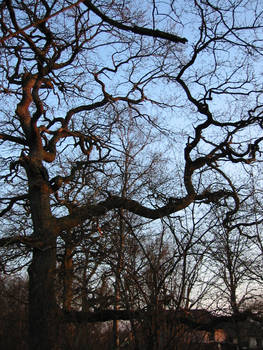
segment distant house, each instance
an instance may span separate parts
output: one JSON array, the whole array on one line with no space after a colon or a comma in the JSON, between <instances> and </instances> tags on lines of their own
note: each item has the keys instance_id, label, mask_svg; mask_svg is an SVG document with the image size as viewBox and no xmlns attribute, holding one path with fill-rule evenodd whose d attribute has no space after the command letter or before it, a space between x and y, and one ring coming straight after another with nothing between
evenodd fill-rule
<instances>
[{"instance_id":1,"label":"distant house","mask_svg":"<svg viewBox=\"0 0 263 350\"><path fill-rule=\"evenodd\" d=\"M162 340L168 339L173 336L173 339L177 338L177 349L188 350L196 350L200 349L207 350L243 350L248 349L263 350L263 322L255 319L251 315L241 315L238 321L233 319L232 317L220 316L216 316L206 310L199 310L182 310L175 312L168 311L165 318L165 323L162 327Z\"/></svg>"},{"instance_id":2,"label":"distant house","mask_svg":"<svg viewBox=\"0 0 263 350\"><path fill-rule=\"evenodd\" d=\"M213 333L214 341L219 344L231 344L236 345L236 349L263 349L263 323L252 319L248 317L248 318L242 321L235 322L231 321L227 322L223 322L217 326Z\"/></svg>"}]
</instances>

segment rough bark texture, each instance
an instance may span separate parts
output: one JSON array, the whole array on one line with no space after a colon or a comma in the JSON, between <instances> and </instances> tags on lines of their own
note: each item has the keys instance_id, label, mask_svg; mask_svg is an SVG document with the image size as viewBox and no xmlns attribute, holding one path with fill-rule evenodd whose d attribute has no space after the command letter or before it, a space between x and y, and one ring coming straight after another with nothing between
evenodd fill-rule
<instances>
[{"instance_id":1,"label":"rough bark texture","mask_svg":"<svg viewBox=\"0 0 263 350\"><path fill-rule=\"evenodd\" d=\"M50 207L49 188L47 179L45 177L45 170L40 161L32 161L27 160L26 169L28 177L29 187L29 199L31 208L33 227L33 236L43 242L43 246L41 249L35 248L33 250L32 262L28 270L29 276L29 339L30 349L35 350L59 349L59 309L57 305L55 284L56 282L56 230L52 223L52 217Z\"/></svg>"},{"instance_id":2,"label":"rough bark texture","mask_svg":"<svg viewBox=\"0 0 263 350\"><path fill-rule=\"evenodd\" d=\"M56 303L54 282L55 280L56 258L56 248L49 248L48 250L42 251L35 249L33 253L33 258L29 270L29 333L30 349L35 350L59 349L59 344L58 340L59 332L59 311Z\"/></svg>"}]
</instances>

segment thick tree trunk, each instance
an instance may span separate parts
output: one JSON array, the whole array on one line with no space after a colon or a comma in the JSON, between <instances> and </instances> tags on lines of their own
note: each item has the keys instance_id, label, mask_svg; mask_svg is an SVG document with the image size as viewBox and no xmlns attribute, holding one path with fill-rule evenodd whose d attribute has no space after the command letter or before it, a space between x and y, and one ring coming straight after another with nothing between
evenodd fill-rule
<instances>
[{"instance_id":1,"label":"thick tree trunk","mask_svg":"<svg viewBox=\"0 0 263 350\"><path fill-rule=\"evenodd\" d=\"M34 248L31 265L28 270L29 278L29 350L56 350L60 349L59 338L59 310L56 300L56 290L55 286L56 280L56 227L55 220L52 216L50 208L50 191L45 169L40 162L35 163L31 162L26 169L27 170L29 185L29 199L31 208L33 227L33 236L42 242L41 249Z\"/></svg>"},{"instance_id":2,"label":"thick tree trunk","mask_svg":"<svg viewBox=\"0 0 263 350\"><path fill-rule=\"evenodd\" d=\"M42 251L34 249L33 256L31 265L29 269L29 338L30 350L59 350L59 317L55 294L55 287L56 251L55 246Z\"/></svg>"}]
</instances>

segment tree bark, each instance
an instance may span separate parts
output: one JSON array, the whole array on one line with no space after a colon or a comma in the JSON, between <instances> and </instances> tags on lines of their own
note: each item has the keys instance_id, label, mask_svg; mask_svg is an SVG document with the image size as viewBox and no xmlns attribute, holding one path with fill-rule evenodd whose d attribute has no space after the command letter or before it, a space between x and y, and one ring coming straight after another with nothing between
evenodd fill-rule
<instances>
[{"instance_id":1,"label":"tree bark","mask_svg":"<svg viewBox=\"0 0 263 350\"><path fill-rule=\"evenodd\" d=\"M56 251L55 246L42 251L34 249L32 262L29 269L29 332L30 336L29 341L29 350L59 350L59 312L56 301L55 293L55 289Z\"/></svg>"},{"instance_id":2,"label":"tree bark","mask_svg":"<svg viewBox=\"0 0 263 350\"><path fill-rule=\"evenodd\" d=\"M73 292L73 262L73 252L74 248L69 243L65 241L65 248L63 264L63 309L67 311L70 311L72 306Z\"/></svg>"},{"instance_id":3,"label":"tree bark","mask_svg":"<svg viewBox=\"0 0 263 350\"><path fill-rule=\"evenodd\" d=\"M60 349L59 338L60 327L59 326L59 310L56 300L56 238L57 232L54 218L52 216L50 206L50 194L48 180L46 177L46 172L40 161L28 161L25 167L28 175L29 193L29 199L31 208L33 227L33 232L32 237L43 241L41 248L34 248L31 265L28 270L29 278L29 350L56 350Z\"/></svg>"}]
</instances>

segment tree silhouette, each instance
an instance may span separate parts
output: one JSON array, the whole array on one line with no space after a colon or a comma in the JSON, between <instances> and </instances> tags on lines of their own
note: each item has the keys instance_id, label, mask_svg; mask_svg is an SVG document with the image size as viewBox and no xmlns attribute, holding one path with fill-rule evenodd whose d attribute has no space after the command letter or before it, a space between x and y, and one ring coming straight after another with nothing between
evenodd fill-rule
<instances>
[{"instance_id":1,"label":"tree silhouette","mask_svg":"<svg viewBox=\"0 0 263 350\"><path fill-rule=\"evenodd\" d=\"M228 204L225 225L239 207L239 199L228 163L240 170L242 165L250 165L260 153L260 145L263 138L257 135L262 131L261 80L253 71L262 52L262 43L259 35L262 25L262 5L255 1L236 1L230 3L219 0L216 6L207 1L190 1L189 5L141 1L139 9L128 1L96 2L85 0L72 4L62 0L41 0L36 3L29 1L3 0L0 6L1 44L1 122L1 214L3 221L1 244L4 248L26 246L33 250L29 270L29 329L30 349L60 349L60 326L63 322L117 319L128 319L132 316L123 310L106 310L93 315L76 311L65 312L58 306L56 298L57 248L59 237L91 220L101 218L114 209L125 210L144 218L155 220L179 211L196 202L205 205L209 203ZM174 114L176 123L180 114L190 125L180 153L184 163L181 175L183 189L167 193L161 191L139 200L123 196L107 184L110 166L114 166L118 151L115 136L117 122L126 123L127 111L136 119L157 126L154 115ZM19 222L18 216L25 218L27 227L24 234L8 230L10 222ZM63 189L76 188L75 196L62 197ZM85 175L81 187L78 181L81 173ZM246 136L247 130L254 133L252 139ZM178 122L177 135L181 132ZM53 205L56 200L60 207Z\"/></svg>"}]
</instances>

